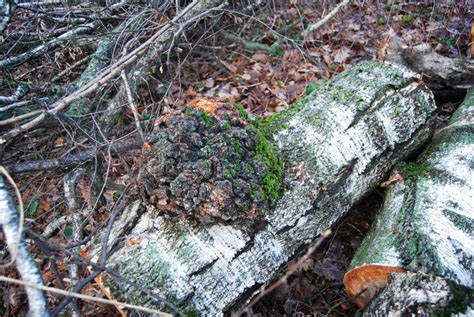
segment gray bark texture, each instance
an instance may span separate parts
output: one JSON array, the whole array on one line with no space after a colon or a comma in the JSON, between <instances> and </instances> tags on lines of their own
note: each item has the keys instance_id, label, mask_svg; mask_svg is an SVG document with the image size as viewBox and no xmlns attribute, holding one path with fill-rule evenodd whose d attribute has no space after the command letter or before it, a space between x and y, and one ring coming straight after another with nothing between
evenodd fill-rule
<instances>
[{"instance_id":1,"label":"gray bark texture","mask_svg":"<svg viewBox=\"0 0 474 317\"><path fill-rule=\"evenodd\" d=\"M397 268L416 272L420 271L442 277L458 284L472 289L474 285L474 270L473 266L474 244L474 89L470 89L461 107L453 114L448 126L435 135L431 143L415 163L403 164L397 167L395 173L403 178L389 187L384 204L373 226L362 243L352 261L350 270L344 278L349 295L362 297L364 302L368 302L370 298L377 290L371 290L374 286L371 277L373 268ZM385 285L375 285L376 288Z\"/></svg>"},{"instance_id":2,"label":"gray bark texture","mask_svg":"<svg viewBox=\"0 0 474 317\"><path fill-rule=\"evenodd\" d=\"M390 42L386 53L385 60L395 63L404 65L416 72L423 74L423 80L429 88L435 91L446 90L469 89L474 83L474 61L468 59L458 58L449 58L437 53L429 44L425 43L418 44L412 47L402 48L398 37L393 37Z\"/></svg>"},{"instance_id":3,"label":"gray bark texture","mask_svg":"<svg viewBox=\"0 0 474 317\"><path fill-rule=\"evenodd\" d=\"M123 241L124 234L136 243L129 245L115 243L115 251L107 262L116 270L138 284L164 294L180 305L190 307L203 315L218 316L241 307L263 286L272 281L278 272L324 231L329 228L349 210L351 206L380 183L396 163L404 159L428 140L433 127L435 106L431 92L417 80L416 74L401 66L384 63L364 62L339 75L284 112L239 128L232 125L221 124L225 138L246 134L248 157L239 150L234 171L220 173L218 167L221 162L210 159L212 167L209 178L215 178L216 190L213 183L201 183L210 188L207 197L193 187L183 194L183 185L178 186L178 180L199 179L195 171L184 170L178 176L160 172L160 168L152 169L153 157L146 160L147 172L156 172L160 176L150 177L167 189L160 191L160 197L147 204L138 200L130 204L114 225L110 241ZM137 304L154 305L132 288L118 282L108 280L116 296ZM248 179L247 183L260 182L264 192L241 193L249 202L248 206L237 199L229 202L226 190L237 192L238 184ZM218 144L206 131L207 138L194 135L194 144L209 143L189 157L206 157ZM167 140L154 145L157 157L166 153L176 158L168 167L179 167L181 162L176 151L169 150L172 146L179 147ZM239 163L247 161L250 156L254 161L249 164L256 177L248 176ZM232 150L228 147L221 153L215 153L222 161L231 159ZM228 209L208 211L205 206L219 206L219 202ZM162 158L156 158L158 165L168 162ZM200 131L194 122L192 131ZM281 178L277 167L280 163L282 172ZM259 154L264 158L260 165ZM158 129L157 134L167 132ZM205 200L209 195L213 200Z\"/></svg>"},{"instance_id":4,"label":"gray bark texture","mask_svg":"<svg viewBox=\"0 0 474 317\"><path fill-rule=\"evenodd\" d=\"M472 303L474 292L472 289L460 286L443 278L425 274L420 272L416 273L407 272L403 273L392 273L389 277L389 282L387 287L368 305L362 316L367 316L383 317L388 316L392 317L399 316L472 316L474 313L474 307L468 305Z\"/></svg>"}]
</instances>

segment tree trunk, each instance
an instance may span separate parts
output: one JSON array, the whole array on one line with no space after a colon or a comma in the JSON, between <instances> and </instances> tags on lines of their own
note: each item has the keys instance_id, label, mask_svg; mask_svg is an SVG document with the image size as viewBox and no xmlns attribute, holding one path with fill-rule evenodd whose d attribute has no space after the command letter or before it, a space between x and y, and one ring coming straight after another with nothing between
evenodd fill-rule
<instances>
[{"instance_id":1,"label":"tree trunk","mask_svg":"<svg viewBox=\"0 0 474 317\"><path fill-rule=\"evenodd\" d=\"M165 294L180 304L192 307L202 314L213 316L241 307L264 285L270 282L282 268L310 243L345 214L353 204L378 185L395 164L409 155L427 140L433 127L435 107L431 92L417 81L416 74L400 66L366 61L327 82L310 95L287 110L266 119L245 125L232 118L222 124L194 111L165 118L157 132L164 137L155 144L145 160L141 179L152 204L145 207L141 201L132 202L115 224L110 239L115 242L127 232L132 245L120 245L108 263L135 283ZM110 281L114 294L136 303L154 305L139 292L120 282ZM200 131L205 122L212 124L208 130ZM196 147L199 151L188 153Z\"/></svg>"},{"instance_id":2,"label":"tree trunk","mask_svg":"<svg viewBox=\"0 0 474 317\"><path fill-rule=\"evenodd\" d=\"M390 186L382 209L376 221L358 250L351 264L351 270L346 273L344 280L348 293L355 298L360 307L364 306L380 288L386 285L388 272L399 272L404 270L419 271L443 277L461 285L472 288L474 284L473 258L474 252L474 240L473 236L474 220L474 89L471 89L461 107L454 113L449 125L438 133L416 163L403 164L397 168L392 179L398 181Z\"/></svg>"}]
</instances>

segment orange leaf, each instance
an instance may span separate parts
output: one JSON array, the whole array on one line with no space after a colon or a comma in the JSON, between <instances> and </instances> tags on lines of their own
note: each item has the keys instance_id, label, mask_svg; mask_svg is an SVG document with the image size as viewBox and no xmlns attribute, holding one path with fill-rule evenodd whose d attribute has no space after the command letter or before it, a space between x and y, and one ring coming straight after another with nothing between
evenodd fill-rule
<instances>
[{"instance_id":1,"label":"orange leaf","mask_svg":"<svg viewBox=\"0 0 474 317\"><path fill-rule=\"evenodd\" d=\"M129 246L139 244L140 242L140 240L136 239L131 239L127 238L126 240L126 244Z\"/></svg>"},{"instance_id":2,"label":"orange leaf","mask_svg":"<svg viewBox=\"0 0 474 317\"><path fill-rule=\"evenodd\" d=\"M49 202L45 200L41 200L43 201L40 201L40 208L44 213L44 211L48 211L51 206Z\"/></svg>"},{"instance_id":3,"label":"orange leaf","mask_svg":"<svg viewBox=\"0 0 474 317\"><path fill-rule=\"evenodd\" d=\"M215 115L215 111L219 104L216 100L208 98L196 97L188 104L189 106L205 112L213 116Z\"/></svg>"},{"instance_id":4,"label":"orange leaf","mask_svg":"<svg viewBox=\"0 0 474 317\"><path fill-rule=\"evenodd\" d=\"M89 255L89 249L87 248L85 248L80 251L80 255L83 257L88 257Z\"/></svg>"},{"instance_id":5,"label":"orange leaf","mask_svg":"<svg viewBox=\"0 0 474 317\"><path fill-rule=\"evenodd\" d=\"M143 150L149 152L147 151L151 151L152 147L150 143L146 142L143 144Z\"/></svg>"}]
</instances>

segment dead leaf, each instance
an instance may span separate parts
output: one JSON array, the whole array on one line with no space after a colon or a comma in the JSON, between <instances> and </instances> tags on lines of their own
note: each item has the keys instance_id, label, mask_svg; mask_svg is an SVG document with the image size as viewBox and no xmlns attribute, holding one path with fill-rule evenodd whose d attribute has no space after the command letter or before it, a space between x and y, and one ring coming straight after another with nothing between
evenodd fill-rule
<instances>
[{"instance_id":1,"label":"dead leaf","mask_svg":"<svg viewBox=\"0 0 474 317\"><path fill-rule=\"evenodd\" d=\"M206 79L205 83L205 87L208 88L213 88L214 86L214 80L213 78L209 78L207 79Z\"/></svg>"},{"instance_id":2,"label":"dead leaf","mask_svg":"<svg viewBox=\"0 0 474 317\"><path fill-rule=\"evenodd\" d=\"M238 72L238 68L237 67L222 60L220 62L232 73L236 73Z\"/></svg>"},{"instance_id":3,"label":"dead leaf","mask_svg":"<svg viewBox=\"0 0 474 317\"><path fill-rule=\"evenodd\" d=\"M147 152L151 151L152 147L150 143L146 142L143 144L143 151Z\"/></svg>"},{"instance_id":4,"label":"dead leaf","mask_svg":"<svg viewBox=\"0 0 474 317\"><path fill-rule=\"evenodd\" d=\"M334 55L333 55L335 63L344 63L352 54L352 50L347 47L344 46L337 50L336 50Z\"/></svg>"},{"instance_id":5,"label":"dead leaf","mask_svg":"<svg viewBox=\"0 0 474 317\"><path fill-rule=\"evenodd\" d=\"M262 53L255 53L252 57L253 60L257 62L266 63L267 63L268 59L268 56L266 54Z\"/></svg>"},{"instance_id":6,"label":"dead leaf","mask_svg":"<svg viewBox=\"0 0 474 317\"><path fill-rule=\"evenodd\" d=\"M197 97L188 103L189 106L205 112L212 116L216 115L215 114L215 111L219 105L219 104L216 100L209 98L208 98Z\"/></svg>"},{"instance_id":7,"label":"dead leaf","mask_svg":"<svg viewBox=\"0 0 474 317\"><path fill-rule=\"evenodd\" d=\"M394 172L387 181L382 182L379 186L383 188L387 187L392 184L403 184L404 182L404 178L397 172L399 171L394 171Z\"/></svg>"}]
</instances>

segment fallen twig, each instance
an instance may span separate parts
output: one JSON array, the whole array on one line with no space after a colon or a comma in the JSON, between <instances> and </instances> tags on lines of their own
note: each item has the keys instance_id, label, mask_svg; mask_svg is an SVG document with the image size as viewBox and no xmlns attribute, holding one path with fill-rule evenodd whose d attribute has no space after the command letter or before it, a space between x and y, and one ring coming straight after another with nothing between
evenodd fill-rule
<instances>
[{"instance_id":1,"label":"fallen twig","mask_svg":"<svg viewBox=\"0 0 474 317\"><path fill-rule=\"evenodd\" d=\"M5 59L0 62L0 70L2 70L20 65L21 64L32 58L35 58L61 45L65 41L72 39L78 35L83 34L89 32L93 30L100 25L99 22L95 21L78 27L65 33L54 39L29 51L16 56Z\"/></svg>"},{"instance_id":2,"label":"fallen twig","mask_svg":"<svg viewBox=\"0 0 474 317\"><path fill-rule=\"evenodd\" d=\"M6 164L5 167L10 173L22 173L48 170L56 168L65 168L72 167L92 159L99 153L108 149L109 145L108 144L103 146L83 151L83 152L66 156L62 158L20 163ZM157 136L150 136L144 136L144 140L140 139L139 140L135 139L131 140L114 142L111 148L111 152L124 152L133 149L137 149L143 146L144 141L152 143L157 140Z\"/></svg>"},{"instance_id":3,"label":"fallen twig","mask_svg":"<svg viewBox=\"0 0 474 317\"><path fill-rule=\"evenodd\" d=\"M307 34L318 29L324 25L326 23L344 7L351 1L349 0L344 0L338 5L323 18L316 23L310 24L307 28L304 33Z\"/></svg>"},{"instance_id":4,"label":"fallen twig","mask_svg":"<svg viewBox=\"0 0 474 317\"><path fill-rule=\"evenodd\" d=\"M3 276L0 276L0 281L24 286L28 288L46 291L66 296L73 297L85 300L102 303L122 306L128 308L137 310L152 314L157 314L158 316L162 316L171 317L172 315L164 312L144 307L116 301L95 297L63 290L38 284L27 282L20 280ZM47 310L44 314L39 314L34 316L48 316ZM91 280L98 275L89 275L94 277Z\"/></svg>"},{"instance_id":5,"label":"fallen twig","mask_svg":"<svg viewBox=\"0 0 474 317\"><path fill-rule=\"evenodd\" d=\"M0 144L3 144L22 133L35 127L44 120L49 114L54 116L75 101L81 98L88 96L101 87L105 86L110 80L120 74L123 69L128 66L137 61L139 57L145 54L150 46L156 42L161 36L172 29L172 27L178 24L182 18L186 16L194 7L199 5L201 1L195 0L179 13L172 21L167 23L145 42L131 52L100 72L94 79L71 94L62 98L51 105L48 110L43 110L42 113L32 120L17 127L4 134L0 138ZM218 8L211 9L208 10L211 11Z\"/></svg>"}]
</instances>

